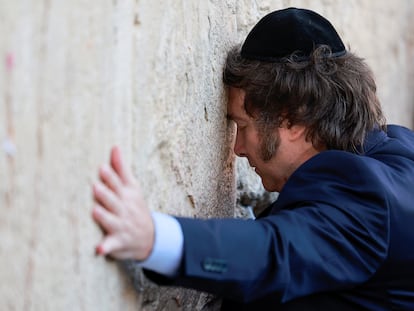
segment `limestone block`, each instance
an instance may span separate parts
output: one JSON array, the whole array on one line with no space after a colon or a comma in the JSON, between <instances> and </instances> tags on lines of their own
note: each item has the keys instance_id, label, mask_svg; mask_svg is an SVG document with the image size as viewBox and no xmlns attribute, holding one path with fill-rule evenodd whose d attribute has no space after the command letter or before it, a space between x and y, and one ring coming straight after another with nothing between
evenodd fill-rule
<instances>
[{"instance_id":1,"label":"limestone block","mask_svg":"<svg viewBox=\"0 0 414 311\"><path fill-rule=\"evenodd\" d=\"M235 203L233 156L229 142L232 136L227 124L224 94L220 73L225 53L231 39L232 15L225 2L216 3L185 1L117 1L91 2L77 1L63 2L50 0L45 2L3 1L0 5L0 52L3 61L0 82L0 137L2 144L0 163L1 240L0 299L6 310L120 310L185 308L189 300L200 309L211 302L191 292L154 289L137 273L131 282L121 266L94 256L94 247L101 237L101 233L90 217L92 206L91 184L96 180L97 167L108 159L110 145L119 144L140 182L152 209L191 217L232 216ZM222 25L228 25L229 32L221 32Z\"/></svg>"}]
</instances>

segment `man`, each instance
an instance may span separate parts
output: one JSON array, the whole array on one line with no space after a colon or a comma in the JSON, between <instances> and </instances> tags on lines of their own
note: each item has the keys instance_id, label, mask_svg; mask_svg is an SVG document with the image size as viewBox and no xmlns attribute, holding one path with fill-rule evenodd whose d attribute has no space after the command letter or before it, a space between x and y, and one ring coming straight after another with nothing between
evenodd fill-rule
<instances>
[{"instance_id":1,"label":"man","mask_svg":"<svg viewBox=\"0 0 414 311\"><path fill-rule=\"evenodd\" d=\"M118 148L112 149L111 164L100 169L101 183L94 185L94 196L98 204L93 211L94 220L107 232L97 248L98 253L120 259L139 259L149 278L161 284L188 287L213 293L224 297L223 310L392 310L414 310L414 232L411 228L414 220L414 134L410 130L396 126L386 126L376 94L376 86L369 69L362 60L346 50L334 28L325 18L309 10L290 8L273 12L261 19L248 35L241 49L236 48L228 54L223 82L229 87L228 117L237 124L237 136L234 148L236 155L248 158L267 190L280 192L277 200L255 221L231 219L207 220L180 218L150 212L142 198L134 178L123 162Z\"/></svg>"}]
</instances>

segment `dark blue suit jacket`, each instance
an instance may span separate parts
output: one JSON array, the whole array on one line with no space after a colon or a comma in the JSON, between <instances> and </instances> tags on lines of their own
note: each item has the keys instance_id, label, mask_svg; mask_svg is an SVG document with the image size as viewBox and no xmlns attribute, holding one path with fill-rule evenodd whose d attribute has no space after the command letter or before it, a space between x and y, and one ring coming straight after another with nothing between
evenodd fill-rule
<instances>
[{"instance_id":1,"label":"dark blue suit jacket","mask_svg":"<svg viewBox=\"0 0 414 311\"><path fill-rule=\"evenodd\" d=\"M374 131L367 137L362 155L333 150L322 152L306 162L293 173L282 190L276 202L271 205L264 216L255 221L231 219L202 220L183 218L178 218L184 234L184 255L180 273L174 280L162 280L159 275L147 271L149 277L159 283L188 287L216 294L225 298L222 308L226 310L392 310L414 310L414 135L412 131L398 126L389 126L387 134L381 131Z\"/></svg>"}]
</instances>

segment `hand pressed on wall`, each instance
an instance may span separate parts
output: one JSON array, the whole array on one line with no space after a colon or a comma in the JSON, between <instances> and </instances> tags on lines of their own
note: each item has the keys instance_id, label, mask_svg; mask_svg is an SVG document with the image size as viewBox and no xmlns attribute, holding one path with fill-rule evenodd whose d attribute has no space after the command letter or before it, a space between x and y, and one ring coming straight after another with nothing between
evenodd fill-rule
<instances>
[{"instance_id":1,"label":"hand pressed on wall","mask_svg":"<svg viewBox=\"0 0 414 311\"><path fill-rule=\"evenodd\" d=\"M95 221L104 231L104 237L96 248L97 255L108 255L116 259L130 259L143 260L147 258L151 252L154 242L154 226L151 214L141 194L140 188L130 169L127 168L122 158L121 153L118 147L113 147L111 151L110 161L110 165L103 165L99 170L99 175L100 181L93 185L93 194L96 204L92 212L92 216Z\"/></svg>"}]
</instances>

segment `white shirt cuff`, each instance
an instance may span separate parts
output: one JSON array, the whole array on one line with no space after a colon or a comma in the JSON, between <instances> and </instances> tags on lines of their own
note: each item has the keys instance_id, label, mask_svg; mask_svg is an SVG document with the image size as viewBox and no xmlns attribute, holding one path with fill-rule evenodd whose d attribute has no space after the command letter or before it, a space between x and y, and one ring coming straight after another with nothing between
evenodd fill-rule
<instances>
[{"instance_id":1,"label":"white shirt cuff","mask_svg":"<svg viewBox=\"0 0 414 311\"><path fill-rule=\"evenodd\" d=\"M178 273L183 255L184 240L181 227L178 221L172 216L165 214L156 212L152 212L152 216L155 228L155 240L151 254L147 259L138 263L139 266L146 269L151 270L169 277L173 277Z\"/></svg>"}]
</instances>

